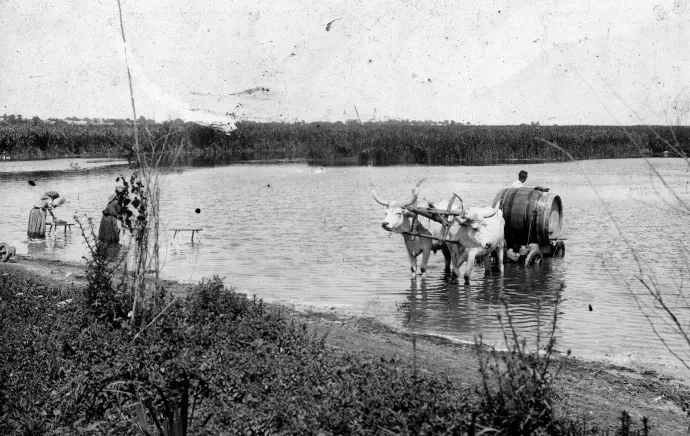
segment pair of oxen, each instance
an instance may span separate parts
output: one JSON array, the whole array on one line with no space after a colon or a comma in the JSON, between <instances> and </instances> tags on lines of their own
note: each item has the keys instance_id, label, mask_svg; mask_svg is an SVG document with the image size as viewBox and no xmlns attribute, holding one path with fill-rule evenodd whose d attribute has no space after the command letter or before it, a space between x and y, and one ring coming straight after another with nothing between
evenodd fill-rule
<instances>
[{"instance_id":1,"label":"pair of oxen","mask_svg":"<svg viewBox=\"0 0 690 436\"><path fill-rule=\"evenodd\" d=\"M377 202L386 207L386 215L381 227L390 232L402 234L408 253L413 279L418 274L417 258L421 253L422 259L420 271L423 279L426 275L426 271L430 253L442 250L445 260L446 270L452 268L453 277L459 278L459 268L466 261L467 265L464 275L464 282L468 284L475 260L482 260L487 274L491 269L490 255L495 251L500 272L504 271L503 260L505 246L503 214L499 203L494 207L473 207L465 208L460 198L456 195L439 203L416 204L422 178L412 191L412 198L407 201L386 201L379 197L373 185L371 187L374 198ZM461 209L450 209L456 197L460 202Z\"/></svg>"}]
</instances>

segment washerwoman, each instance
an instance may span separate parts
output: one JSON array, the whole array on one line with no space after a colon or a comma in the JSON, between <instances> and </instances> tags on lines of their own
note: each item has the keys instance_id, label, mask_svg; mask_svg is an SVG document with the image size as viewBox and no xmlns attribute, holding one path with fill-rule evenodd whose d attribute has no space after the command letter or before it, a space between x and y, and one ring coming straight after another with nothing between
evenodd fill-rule
<instances>
[{"instance_id":1,"label":"washerwoman","mask_svg":"<svg viewBox=\"0 0 690 436\"><path fill-rule=\"evenodd\" d=\"M40 200L35 204L30 213L29 218L27 234L29 238L45 238L46 221L47 213L50 213L55 223L58 221L53 212L53 209L65 203L65 199L60 197L59 193L55 191L49 191L44 193Z\"/></svg>"},{"instance_id":2,"label":"washerwoman","mask_svg":"<svg viewBox=\"0 0 690 436\"><path fill-rule=\"evenodd\" d=\"M119 237L118 216L122 214L124 208L120 204L120 200L126 192L126 188L120 186L116 188L115 193L110 196L108 200L108 203L103 211L98 234L99 241L107 243L119 243Z\"/></svg>"}]
</instances>

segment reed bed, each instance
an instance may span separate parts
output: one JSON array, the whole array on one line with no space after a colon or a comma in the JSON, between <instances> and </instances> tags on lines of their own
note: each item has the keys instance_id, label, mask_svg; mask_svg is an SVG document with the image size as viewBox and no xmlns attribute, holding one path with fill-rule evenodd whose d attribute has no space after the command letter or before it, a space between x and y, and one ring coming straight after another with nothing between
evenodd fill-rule
<instances>
[{"instance_id":1,"label":"reed bed","mask_svg":"<svg viewBox=\"0 0 690 436\"><path fill-rule=\"evenodd\" d=\"M139 133L146 131L152 145L158 141L171 140L182 144L184 153L199 156L281 153L287 158L326 159L352 159L364 164L384 162L466 164L506 160L564 160L564 155L552 147L545 146L537 137L557 144L578 159L640 157L640 146L646 155L660 155L669 151L665 141L676 145L686 153L690 153L690 126L545 126L531 125L509 126L479 126L448 123L442 125L418 122L395 121L378 123L272 123L240 122L230 134L215 128L188 122L180 127L171 122L139 126ZM0 154L22 159L68 156L124 156L135 138L132 126L49 124L24 121L12 124L0 123Z\"/></svg>"}]
</instances>

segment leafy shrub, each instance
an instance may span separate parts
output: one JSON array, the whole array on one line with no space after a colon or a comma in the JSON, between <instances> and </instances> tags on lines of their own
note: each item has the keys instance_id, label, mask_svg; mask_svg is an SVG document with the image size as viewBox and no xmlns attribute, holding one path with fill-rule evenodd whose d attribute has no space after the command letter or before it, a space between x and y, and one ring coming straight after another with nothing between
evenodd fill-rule
<instances>
[{"instance_id":1,"label":"leafy shrub","mask_svg":"<svg viewBox=\"0 0 690 436\"><path fill-rule=\"evenodd\" d=\"M555 332L557 321L559 297L557 297L554 307L554 315L546 344L542 347L540 334L538 334L535 352L529 352L525 338L520 339L513 325L507 303L503 301L507 321L506 325L501 314L497 314L497 318L502 328L507 352L499 354L494 347L486 349L479 338L476 345L479 360L480 372L482 377L480 419L495 428L505 430L506 434L529 435L539 431L555 435L557 423L553 411L553 383L562 366L554 361ZM536 326L540 327L538 318Z\"/></svg>"},{"instance_id":2,"label":"leafy shrub","mask_svg":"<svg viewBox=\"0 0 690 436\"><path fill-rule=\"evenodd\" d=\"M84 306L89 313L96 318L105 320L113 325L120 325L127 317L128 312L132 306L132 297L124 289L124 278L117 284L113 283L114 275L123 262L123 258L114 258L111 249L108 245L97 240L94 230L93 219L89 218L83 221L80 217L74 216L80 228L88 250L87 255L83 257L86 265L85 271L87 283L78 299L78 303Z\"/></svg>"},{"instance_id":3,"label":"leafy shrub","mask_svg":"<svg viewBox=\"0 0 690 436\"><path fill-rule=\"evenodd\" d=\"M294 321L282 310L224 287L217 276L189 289L186 297L175 299L157 319L140 332L118 328L79 304L58 304L82 292L78 289L52 287L13 273L0 276L0 349L6 352L0 353L0 434L142 434L142 430L151 434L274 434L297 435L339 434L376 435L399 434L491 434L491 429L504 434L540 433L577 435L592 434L591 428L554 417L550 410L552 376L538 376L546 370L544 357L526 355L524 345L504 355L493 354L494 361L514 368L507 373L483 363L487 391L478 398L472 388L458 388L446 377L419 371L407 361L351 354L326 348L323 338ZM633 434L629 419L621 422L621 434Z\"/></svg>"}]
</instances>

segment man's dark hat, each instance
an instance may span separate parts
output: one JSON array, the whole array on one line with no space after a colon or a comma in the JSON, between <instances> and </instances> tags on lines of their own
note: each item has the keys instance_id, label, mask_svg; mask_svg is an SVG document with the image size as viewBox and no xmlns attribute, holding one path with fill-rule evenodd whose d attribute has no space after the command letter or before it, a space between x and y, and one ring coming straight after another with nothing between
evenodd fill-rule
<instances>
[{"instance_id":1,"label":"man's dark hat","mask_svg":"<svg viewBox=\"0 0 690 436\"><path fill-rule=\"evenodd\" d=\"M525 177L525 179L528 175L528 173L526 171L522 170L519 173L519 177Z\"/></svg>"}]
</instances>

